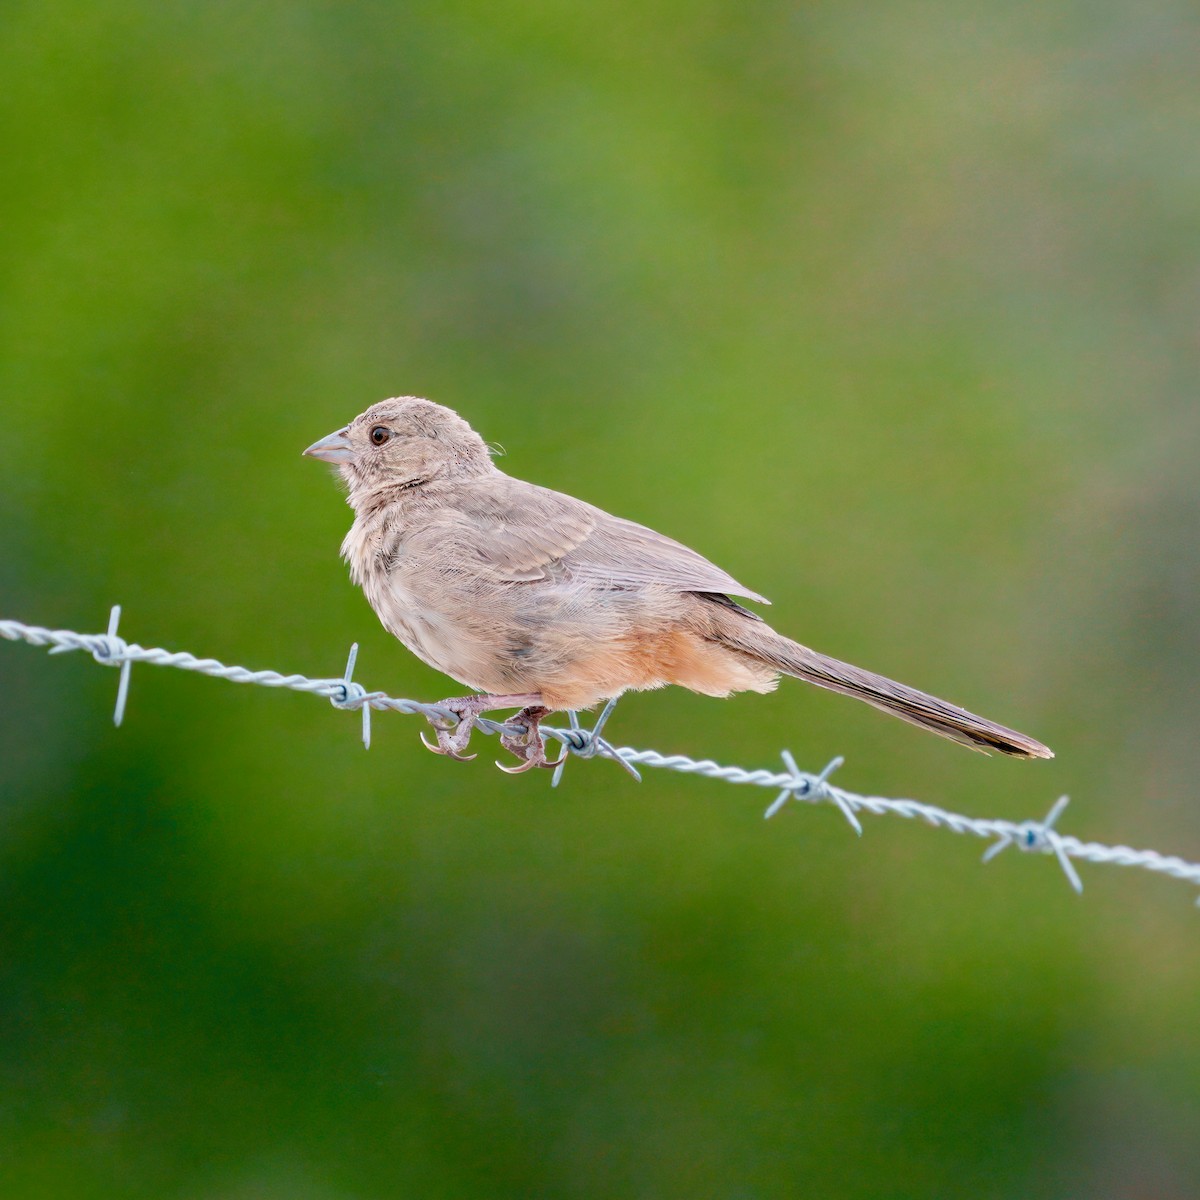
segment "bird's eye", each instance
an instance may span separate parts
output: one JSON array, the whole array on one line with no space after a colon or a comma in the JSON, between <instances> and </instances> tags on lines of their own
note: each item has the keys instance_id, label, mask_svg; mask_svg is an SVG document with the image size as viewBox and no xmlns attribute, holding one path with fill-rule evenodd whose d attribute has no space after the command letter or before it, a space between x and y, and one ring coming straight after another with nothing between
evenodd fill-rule
<instances>
[{"instance_id":1,"label":"bird's eye","mask_svg":"<svg viewBox=\"0 0 1200 1200\"><path fill-rule=\"evenodd\" d=\"M381 425L377 425L371 429L369 436L372 442L378 446L382 445L388 441L391 437L391 432L388 428Z\"/></svg>"}]
</instances>

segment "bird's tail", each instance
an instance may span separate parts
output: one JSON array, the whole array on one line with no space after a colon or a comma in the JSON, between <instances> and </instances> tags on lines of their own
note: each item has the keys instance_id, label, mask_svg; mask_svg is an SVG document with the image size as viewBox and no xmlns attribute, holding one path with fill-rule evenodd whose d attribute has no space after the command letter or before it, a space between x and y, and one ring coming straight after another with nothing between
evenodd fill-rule
<instances>
[{"instance_id":1,"label":"bird's tail","mask_svg":"<svg viewBox=\"0 0 1200 1200\"><path fill-rule=\"evenodd\" d=\"M982 752L996 751L1013 757L1046 759L1053 758L1053 752L1035 739L973 714L946 701L871 672L818 653L779 634L760 622L721 620L715 639L729 647L781 672L865 702L913 724Z\"/></svg>"}]
</instances>

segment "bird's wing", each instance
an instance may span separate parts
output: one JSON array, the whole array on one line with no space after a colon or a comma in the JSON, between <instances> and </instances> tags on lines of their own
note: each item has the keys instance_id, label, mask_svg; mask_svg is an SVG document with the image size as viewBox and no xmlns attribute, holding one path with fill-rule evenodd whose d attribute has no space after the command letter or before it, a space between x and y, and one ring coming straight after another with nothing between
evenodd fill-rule
<instances>
[{"instance_id":1,"label":"bird's wing","mask_svg":"<svg viewBox=\"0 0 1200 1200\"><path fill-rule=\"evenodd\" d=\"M678 590L730 594L770 604L766 598L741 584L725 571L689 547L642 525L597 510L597 524L588 539L564 556L564 565L574 576L620 587L643 584L658 584Z\"/></svg>"},{"instance_id":2,"label":"bird's wing","mask_svg":"<svg viewBox=\"0 0 1200 1200\"><path fill-rule=\"evenodd\" d=\"M521 583L562 576L616 588L655 584L677 590L729 594L770 603L694 550L647 527L617 517L568 495L501 475L492 476L457 496L455 506L466 521L472 554L500 579Z\"/></svg>"}]
</instances>

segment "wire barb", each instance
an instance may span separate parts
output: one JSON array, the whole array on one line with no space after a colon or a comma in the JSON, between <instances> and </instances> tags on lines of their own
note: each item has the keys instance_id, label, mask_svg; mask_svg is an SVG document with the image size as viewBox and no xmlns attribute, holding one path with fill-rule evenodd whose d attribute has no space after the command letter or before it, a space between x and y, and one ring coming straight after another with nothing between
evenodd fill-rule
<instances>
[{"instance_id":1,"label":"wire barb","mask_svg":"<svg viewBox=\"0 0 1200 1200\"><path fill-rule=\"evenodd\" d=\"M1015 845L1025 852L1053 853L1072 888L1078 894L1082 894L1083 884L1064 847L1064 840L1054 827L1059 817L1065 810L1069 802L1069 796L1063 795L1058 798L1042 821L1027 821L1013 829L1001 829L997 840L983 853L982 862L988 863L1009 846Z\"/></svg>"},{"instance_id":2,"label":"wire barb","mask_svg":"<svg viewBox=\"0 0 1200 1200\"><path fill-rule=\"evenodd\" d=\"M354 682L352 678L357 659L359 647L357 643L353 643L349 652L340 694L332 694L328 697L333 707L350 711L361 708L362 718L362 740L365 749L369 749L371 740L371 706L369 702L372 696L379 696L383 693L369 693L359 684Z\"/></svg>"},{"instance_id":3,"label":"wire barb","mask_svg":"<svg viewBox=\"0 0 1200 1200\"><path fill-rule=\"evenodd\" d=\"M93 651L93 658L104 665L119 666L120 673L113 717L114 726L120 727L123 721L127 702L132 664L133 660L128 655L129 647L117 634L121 613L121 605L114 605L111 609L107 632L102 639L97 638Z\"/></svg>"},{"instance_id":4,"label":"wire barb","mask_svg":"<svg viewBox=\"0 0 1200 1200\"><path fill-rule=\"evenodd\" d=\"M844 758L840 756L833 758L817 776L800 771L790 750L785 749L780 753L789 772L790 778L774 801L764 813L764 819L771 819L792 797L814 803L827 799L835 804L859 837L864 833L854 809L851 794L829 787L827 782L832 773L844 765Z\"/></svg>"},{"instance_id":5,"label":"wire barb","mask_svg":"<svg viewBox=\"0 0 1200 1200\"><path fill-rule=\"evenodd\" d=\"M1088 842L1060 833L1055 826L1069 801L1061 796L1043 819L1020 822L966 816L910 799L897 799L855 794L827 782L844 760L836 757L816 776L800 771L790 751L782 751L785 772L720 764L714 761L613 745L601 735L616 702L608 701L591 730L583 728L576 712L568 712L569 728L540 727L541 735L559 740L563 747L550 782L558 784L568 757L613 759L640 781L639 765L774 790L778 794L763 816L772 818L790 799L834 803L857 834L863 833L859 814L892 815L990 841L983 857L986 863L1013 844L1025 852L1053 855L1076 893L1083 889L1074 861L1142 869L1200 886L1200 864L1150 850ZM132 664L136 662L187 670L239 683L306 692L327 698L335 707L363 711L363 745L370 746L370 710L389 711L455 722L459 716L435 705L368 691L352 679L358 646L352 646L342 678L326 679L227 665L213 659L128 643L117 634L122 609L114 605L106 634L89 634L43 628L0 618L0 638L48 648L51 654L85 650L99 663L121 668L113 721L119 726L124 718ZM484 733L522 734L524 728L480 718L476 726Z\"/></svg>"},{"instance_id":6,"label":"wire barb","mask_svg":"<svg viewBox=\"0 0 1200 1200\"><path fill-rule=\"evenodd\" d=\"M607 701L591 730L582 728L577 710L567 710L570 728L566 730L544 729L544 733L558 738L562 745L562 751L555 764L550 786L557 787L569 756L588 758L601 754L614 760L628 772L637 782L641 782L641 774L616 751L614 747L601 736L602 731L615 709L618 698L614 697Z\"/></svg>"}]
</instances>

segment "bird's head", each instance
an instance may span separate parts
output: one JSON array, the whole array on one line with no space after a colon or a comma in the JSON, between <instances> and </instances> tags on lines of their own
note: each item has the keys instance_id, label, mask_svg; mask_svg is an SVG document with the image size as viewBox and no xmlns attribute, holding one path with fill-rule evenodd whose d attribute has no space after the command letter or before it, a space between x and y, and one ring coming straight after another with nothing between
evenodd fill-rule
<instances>
[{"instance_id":1,"label":"bird's head","mask_svg":"<svg viewBox=\"0 0 1200 1200\"><path fill-rule=\"evenodd\" d=\"M306 449L304 454L336 465L350 490L352 503L355 495L391 486L412 486L440 478L471 477L493 469L485 442L465 421L450 409L417 397L400 397L381 401L366 410L345 427L325 437Z\"/></svg>"}]
</instances>

